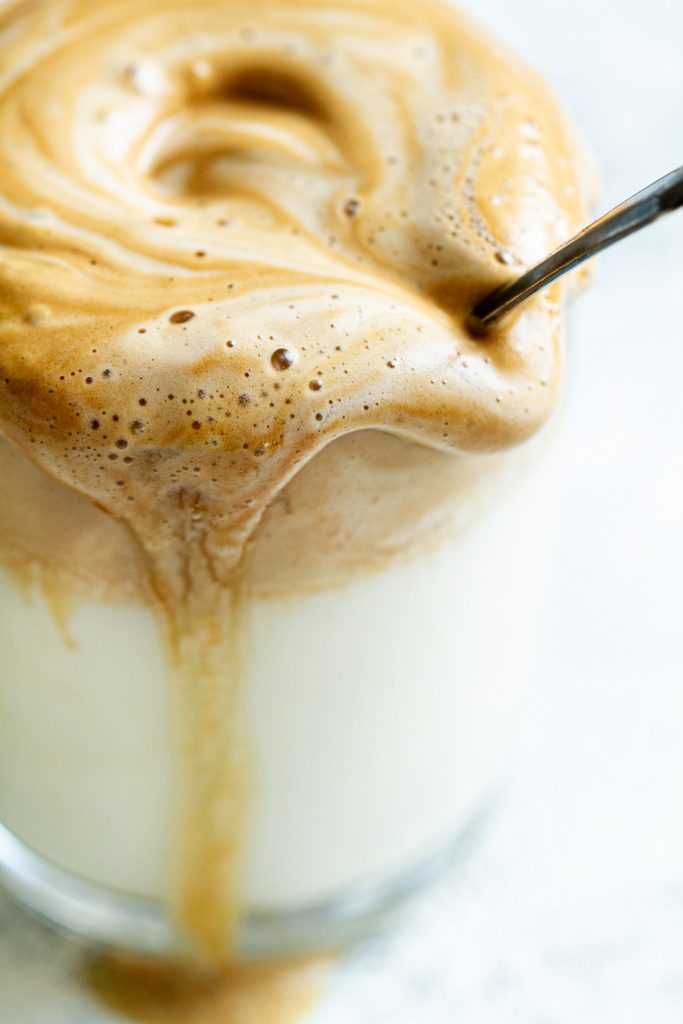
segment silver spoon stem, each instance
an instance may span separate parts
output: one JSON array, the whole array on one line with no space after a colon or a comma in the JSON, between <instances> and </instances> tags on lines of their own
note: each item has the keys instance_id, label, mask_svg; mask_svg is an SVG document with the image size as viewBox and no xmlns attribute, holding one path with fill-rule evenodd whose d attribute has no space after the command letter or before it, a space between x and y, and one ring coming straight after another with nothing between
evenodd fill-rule
<instances>
[{"instance_id":1,"label":"silver spoon stem","mask_svg":"<svg viewBox=\"0 0 683 1024\"><path fill-rule=\"evenodd\" d=\"M475 331L483 331L537 292L599 252L656 220L662 215L683 205L683 167L680 167L642 190L588 226L546 258L517 279L491 293L478 303L471 315L470 322Z\"/></svg>"}]
</instances>

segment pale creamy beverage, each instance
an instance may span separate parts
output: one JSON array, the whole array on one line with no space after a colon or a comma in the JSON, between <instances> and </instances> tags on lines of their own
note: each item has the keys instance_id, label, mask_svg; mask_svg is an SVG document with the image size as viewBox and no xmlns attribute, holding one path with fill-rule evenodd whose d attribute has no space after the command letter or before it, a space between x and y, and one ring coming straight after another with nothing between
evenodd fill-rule
<instances>
[{"instance_id":1,"label":"pale creamy beverage","mask_svg":"<svg viewBox=\"0 0 683 1024\"><path fill-rule=\"evenodd\" d=\"M541 429L557 401L562 363L564 290L551 288L485 338L469 335L466 316L476 300L555 247L585 221L586 174L565 122L543 83L447 5L413 0L9 0L0 13L0 839L0 855L11 844L104 893L157 901L185 946L226 959L245 920L338 906L355 894L398 885L461 833L494 787L533 631L552 518L552 428ZM15 870L5 857L4 880L12 888Z\"/></svg>"}]
</instances>

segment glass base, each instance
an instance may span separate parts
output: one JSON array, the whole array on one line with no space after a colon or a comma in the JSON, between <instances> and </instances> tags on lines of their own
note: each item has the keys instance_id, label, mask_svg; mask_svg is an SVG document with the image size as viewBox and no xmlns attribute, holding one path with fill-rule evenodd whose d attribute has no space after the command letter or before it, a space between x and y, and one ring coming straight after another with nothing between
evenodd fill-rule
<instances>
[{"instance_id":1,"label":"glass base","mask_svg":"<svg viewBox=\"0 0 683 1024\"><path fill-rule=\"evenodd\" d=\"M149 957L194 959L196 955L158 901L127 895L81 879L59 868L31 850L0 824L0 884L27 909L48 924L91 946L134 953ZM344 946L377 931L388 923L423 886L467 853L479 831L484 814L479 814L445 847L397 879L360 886L332 900L285 912L247 913L239 928L234 957L238 961L277 960Z\"/></svg>"}]
</instances>

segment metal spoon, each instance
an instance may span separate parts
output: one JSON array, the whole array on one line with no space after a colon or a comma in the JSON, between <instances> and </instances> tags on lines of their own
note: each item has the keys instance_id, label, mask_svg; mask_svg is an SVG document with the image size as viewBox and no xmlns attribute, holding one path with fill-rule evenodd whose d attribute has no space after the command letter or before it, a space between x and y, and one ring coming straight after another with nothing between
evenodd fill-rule
<instances>
[{"instance_id":1,"label":"metal spoon","mask_svg":"<svg viewBox=\"0 0 683 1024\"><path fill-rule=\"evenodd\" d=\"M683 167L680 167L637 193L590 225L516 280L492 292L479 302L470 315L470 325L475 332L481 333L534 294L600 251L656 220L662 215L683 205Z\"/></svg>"}]
</instances>

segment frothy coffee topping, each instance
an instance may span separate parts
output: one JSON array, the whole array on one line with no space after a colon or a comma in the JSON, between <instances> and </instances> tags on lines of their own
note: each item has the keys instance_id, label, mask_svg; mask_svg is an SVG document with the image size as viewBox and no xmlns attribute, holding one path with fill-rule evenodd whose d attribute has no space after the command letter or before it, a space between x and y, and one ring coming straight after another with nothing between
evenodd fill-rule
<instances>
[{"instance_id":1,"label":"frothy coffee topping","mask_svg":"<svg viewBox=\"0 0 683 1024\"><path fill-rule=\"evenodd\" d=\"M295 469L332 438L360 427L376 427L442 447L479 450L504 446L532 434L551 408L558 374L557 294L536 299L512 324L485 345L468 337L462 321L473 300L548 250L583 219L573 159L554 105L536 78L509 63L459 15L431 3L338 2L111 0L106 3L47 1L9 4L0 23L3 62L0 98L0 238L3 244L0 415L4 432L50 472L128 522L155 547L175 536L180 505L213 513L212 562L226 578L263 507Z\"/></svg>"},{"instance_id":2,"label":"frothy coffee topping","mask_svg":"<svg viewBox=\"0 0 683 1024\"><path fill-rule=\"evenodd\" d=\"M550 250L585 220L581 171L561 116L543 84L451 8L412 0L42 0L10 0L0 16L0 431L42 470L123 524L143 552L150 588L163 612L180 690L181 745L190 763L179 799L194 833L179 856L183 887L177 904L188 927L219 948L235 886L235 836L224 823L243 814L235 793L242 770L231 689L225 680L222 615L235 603L250 536L290 479L330 442L361 430L390 433L438 452L497 451L533 435L553 406L561 366L561 288L546 291L484 342L467 335L465 316L477 299ZM402 445L383 447L400 466ZM190 686L203 679L200 698Z\"/></svg>"}]
</instances>

